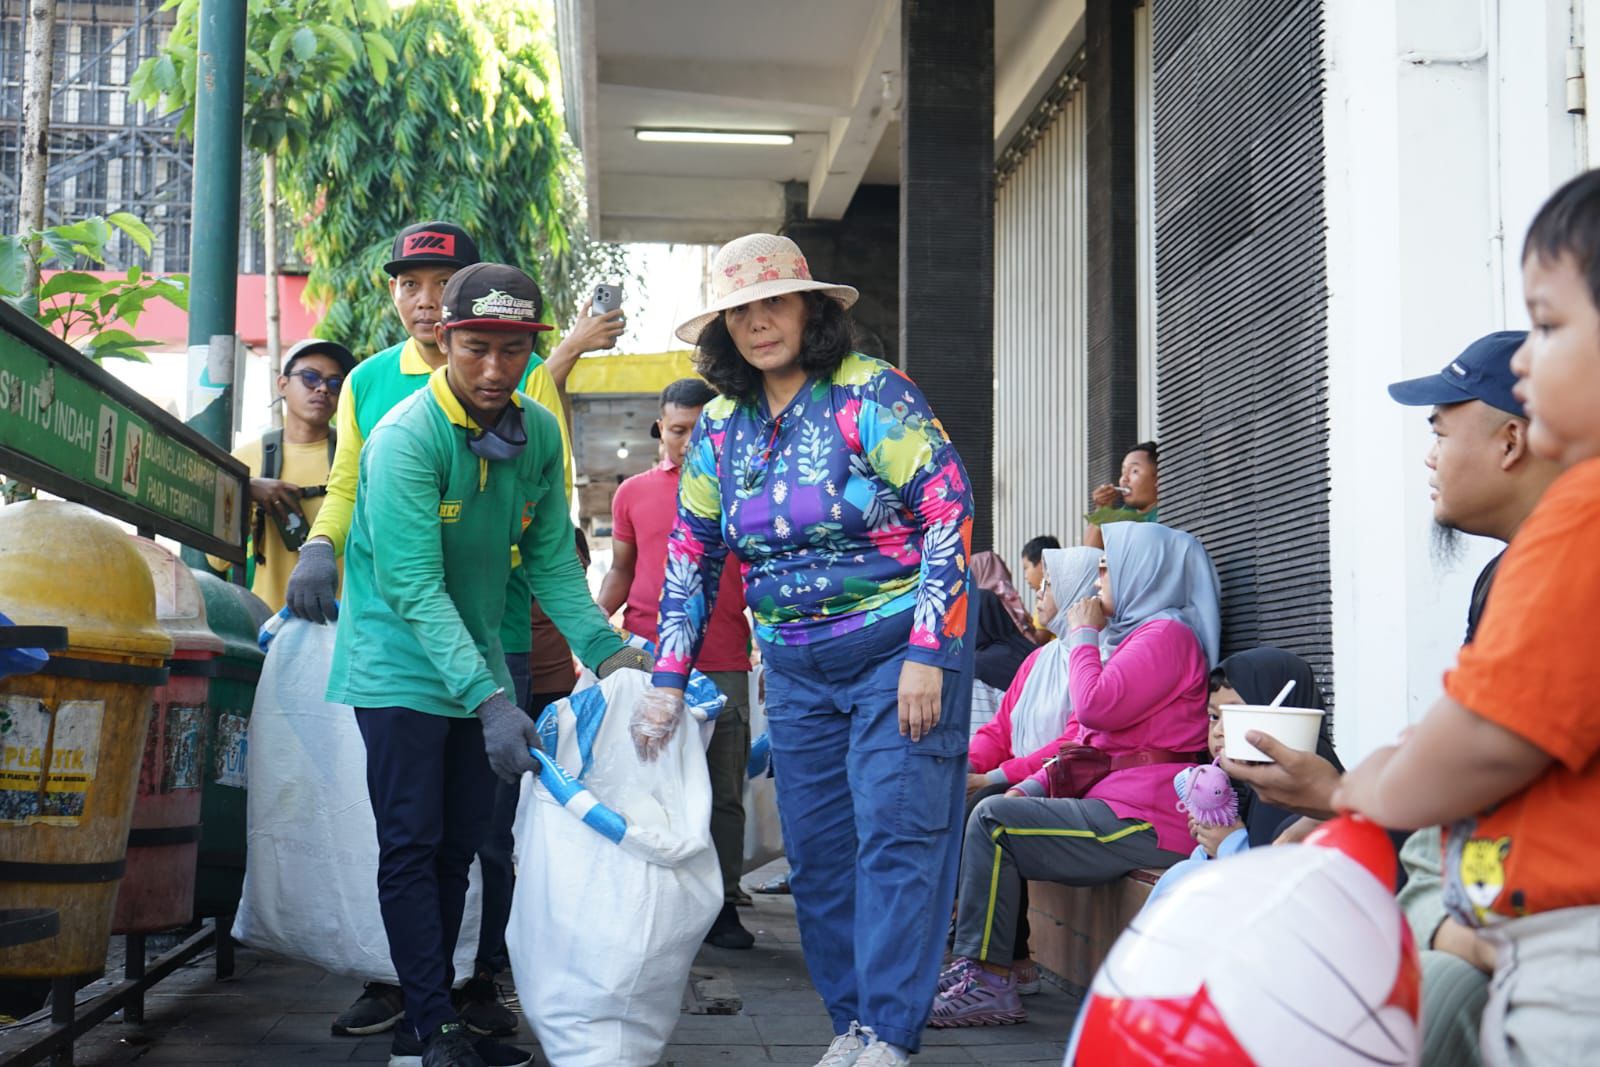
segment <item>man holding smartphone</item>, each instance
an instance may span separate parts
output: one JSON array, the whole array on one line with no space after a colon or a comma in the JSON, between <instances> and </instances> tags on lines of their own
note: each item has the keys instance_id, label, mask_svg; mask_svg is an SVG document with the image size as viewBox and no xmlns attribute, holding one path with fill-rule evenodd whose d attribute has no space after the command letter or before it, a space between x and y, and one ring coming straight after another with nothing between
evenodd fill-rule
<instances>
[{"instance_id":1,"label":"man holding smartphone","mask_svg":"<svg viewBox=\"0 0 1600 1067\"><path fill-rule=\"evenodd\" d=\"M622 290L620 286L599 284L581 307L570 331L545 362L557 389L566 397L566 382L578 359L584 354L614 348L626 327L626 315L621 309Z\"/></svg>"}]
</instances>

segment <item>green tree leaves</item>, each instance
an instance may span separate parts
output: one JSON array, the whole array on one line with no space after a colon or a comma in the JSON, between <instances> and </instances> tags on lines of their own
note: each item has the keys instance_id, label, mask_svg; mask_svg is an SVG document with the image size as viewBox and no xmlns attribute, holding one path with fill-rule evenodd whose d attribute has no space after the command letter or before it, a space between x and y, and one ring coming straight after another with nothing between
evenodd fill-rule
<instances>
[{"instance_id":1,"label":"green tree leaves","mask_svg":"<svg viewBox=\"0 0 1600 1067\"><path fill-rule=\"evenodd\" d=\"M263 154L300 151L326 109L329 92L368 53L376 52L381 63L393 62L393 51L380 31L390 19L388 0L364 0L358 5L350 0L248 0L244 130L247 146ZM196 43L199 0L167 0L162 9L176 11L175 27L163 52L142 62L130 80L130 91L138 99L165 112L182 110L179 132L191 137L198 62Z\"/></svg>"},{"instance_id":2,"label":"green tree leaves","mask_svg":"<svg viewBox=\"0 0 1600 1067\"><path fill-rule=\"evenodd\" d=\"M0 296L97 361L111 357L147 362L143 349L159 342L138 338L120 325L134 326L150 300L163 300L187 311L188 288L186 275L150 276L135 264L121 276L104 277L74 268L81 260L104 267L108 243L119 229L148 254L152 245L152 232L141 220L123 211L104 217L93 217L18 235L0 236ZM37 267L56 264L64 268L43 281L36 295L24 293L30 260L29 246L41 247Z\"/></svg>"},{"instance_id":3,"label":"green tree leaves","mask_svg":"<svg viewBox=\"0 0 1600 1067\"><path fill-rule=\"evenodd\" d=\"M557 76L548 2L489 4L473 0L417 0L391 9L389 0L248 0L245 140L251 149L278 157L280 193L295 217L297 248L311 265L308 295L328 308L317 332L365 355L402 336L388 301L382 269L394 232L413 222L439 217L455 221L472 233L485 258L517 264L538 277L553 322L569 322L591 281L626 273L621 249L588 239L576 152L567 139L550 88ZM198 0L165 0L178 17L166 50L139 66L131 84L135 96L166 111L184 108L179 130L192 135Z\"/></svg>"},{"instance_id":4,"label":"green tree leaves","mask_svg":"<svg viewBox=\"0 0 1600 1067\"><path fill-rule=\"evenodd\" d=\"M437 217L456 222L472 233L485 259L510 262L532 272L541 284L552 322L568 322L592 280L624 273L620 249L588 240L576 158L549 88L557 77L551 36L539 5L492 5L463 0L419 0L397 10L385 30L363 34L364 54L328 96L335 100L304 152L282 168L284 200L297 217L298 248L312 265L307 294L329 308L317 331L366 355L403 336L387 298L383 269L394 233L411 223Z\"/></svg>"}]
</instances>

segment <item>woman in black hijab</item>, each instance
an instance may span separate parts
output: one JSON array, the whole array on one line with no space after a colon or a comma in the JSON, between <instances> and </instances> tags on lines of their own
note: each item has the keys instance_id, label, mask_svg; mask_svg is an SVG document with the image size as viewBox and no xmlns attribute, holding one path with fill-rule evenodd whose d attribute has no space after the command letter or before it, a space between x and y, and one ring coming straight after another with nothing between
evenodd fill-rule
<instances>
[{"instance_id":1,"label":"woman in black hijab","mask_svg":"<svg viewBox=\"0 0 1600 1067\"><path fill-rule=\"evenodd\" d=\"M1263 647L1235 654L1224 659L1213 671L1210 679L1211 703L1214 707L1226 704L1268 704L1290 679L1296 683L1284 702L1290 706L1324 710L1316 752L1342 774L1344 769L1335 752L1325 703L1310 665L1300 657L1276 648ZM1251 848L1270 845L1287 826L1299 819L1294 813L1265 803L1245 784L1235 780L1241 819L1245 824Z\"/></svg>"},{"instance_id":2,"label":"woman in black hijab","mask_svg":"<svg viewBox=\"0 0 1600 1067\"><path fill-rule=\"evenodd\" d=\"M986 588L978 588L975 597L975 604L978 615L976 646L976 677L988 685L1003 692L1009 687L1024 659L1038 647L1019 630L1001 597Z\"/></svg>"}]
</instances>

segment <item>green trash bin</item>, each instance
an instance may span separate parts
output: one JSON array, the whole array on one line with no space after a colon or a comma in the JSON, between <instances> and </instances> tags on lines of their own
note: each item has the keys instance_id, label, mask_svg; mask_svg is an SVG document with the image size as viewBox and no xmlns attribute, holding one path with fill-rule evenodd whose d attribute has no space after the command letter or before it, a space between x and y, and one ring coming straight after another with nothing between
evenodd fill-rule
<instances>
[{"instance_id":1,"label":"green trash bin","mask_svg":"<svg viewBox=\"0 0 1600 1067\"><path fill-rule=\"evenodd\" d=\"M264 658L256 643L257 627L271 614L265 604L243 587L231 584L199 569L193 569L205 601L207 623L225 645L210 682L208 735L195 896L196 917L226 916L235 913L242 891L246 851L247 727Z\"/></svg>"}]
</instances>

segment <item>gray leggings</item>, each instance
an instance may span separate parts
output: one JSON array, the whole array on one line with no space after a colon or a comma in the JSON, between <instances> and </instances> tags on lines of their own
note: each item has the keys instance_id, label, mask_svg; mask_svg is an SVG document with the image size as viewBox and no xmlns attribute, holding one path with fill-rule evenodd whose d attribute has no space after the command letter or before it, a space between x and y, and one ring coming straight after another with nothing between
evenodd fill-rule
<instances>
[{"instance_id":1,"label":"gray leggings","mask_svg":"<svg viewBox=\"0 0 1600 1067\"><path fill-rule=\"evenodd\" d=\"M1119 819L1104 801L999 796L981 800L968 819L961 862L955 954L1003 966L1014 960L1014 936L1024 880L1052 881L1077 886L1102 885L1141 867L1168 867L1184 856L1159 848L1154 827L1139 819Z\"/></svg>"}]
</instances>

